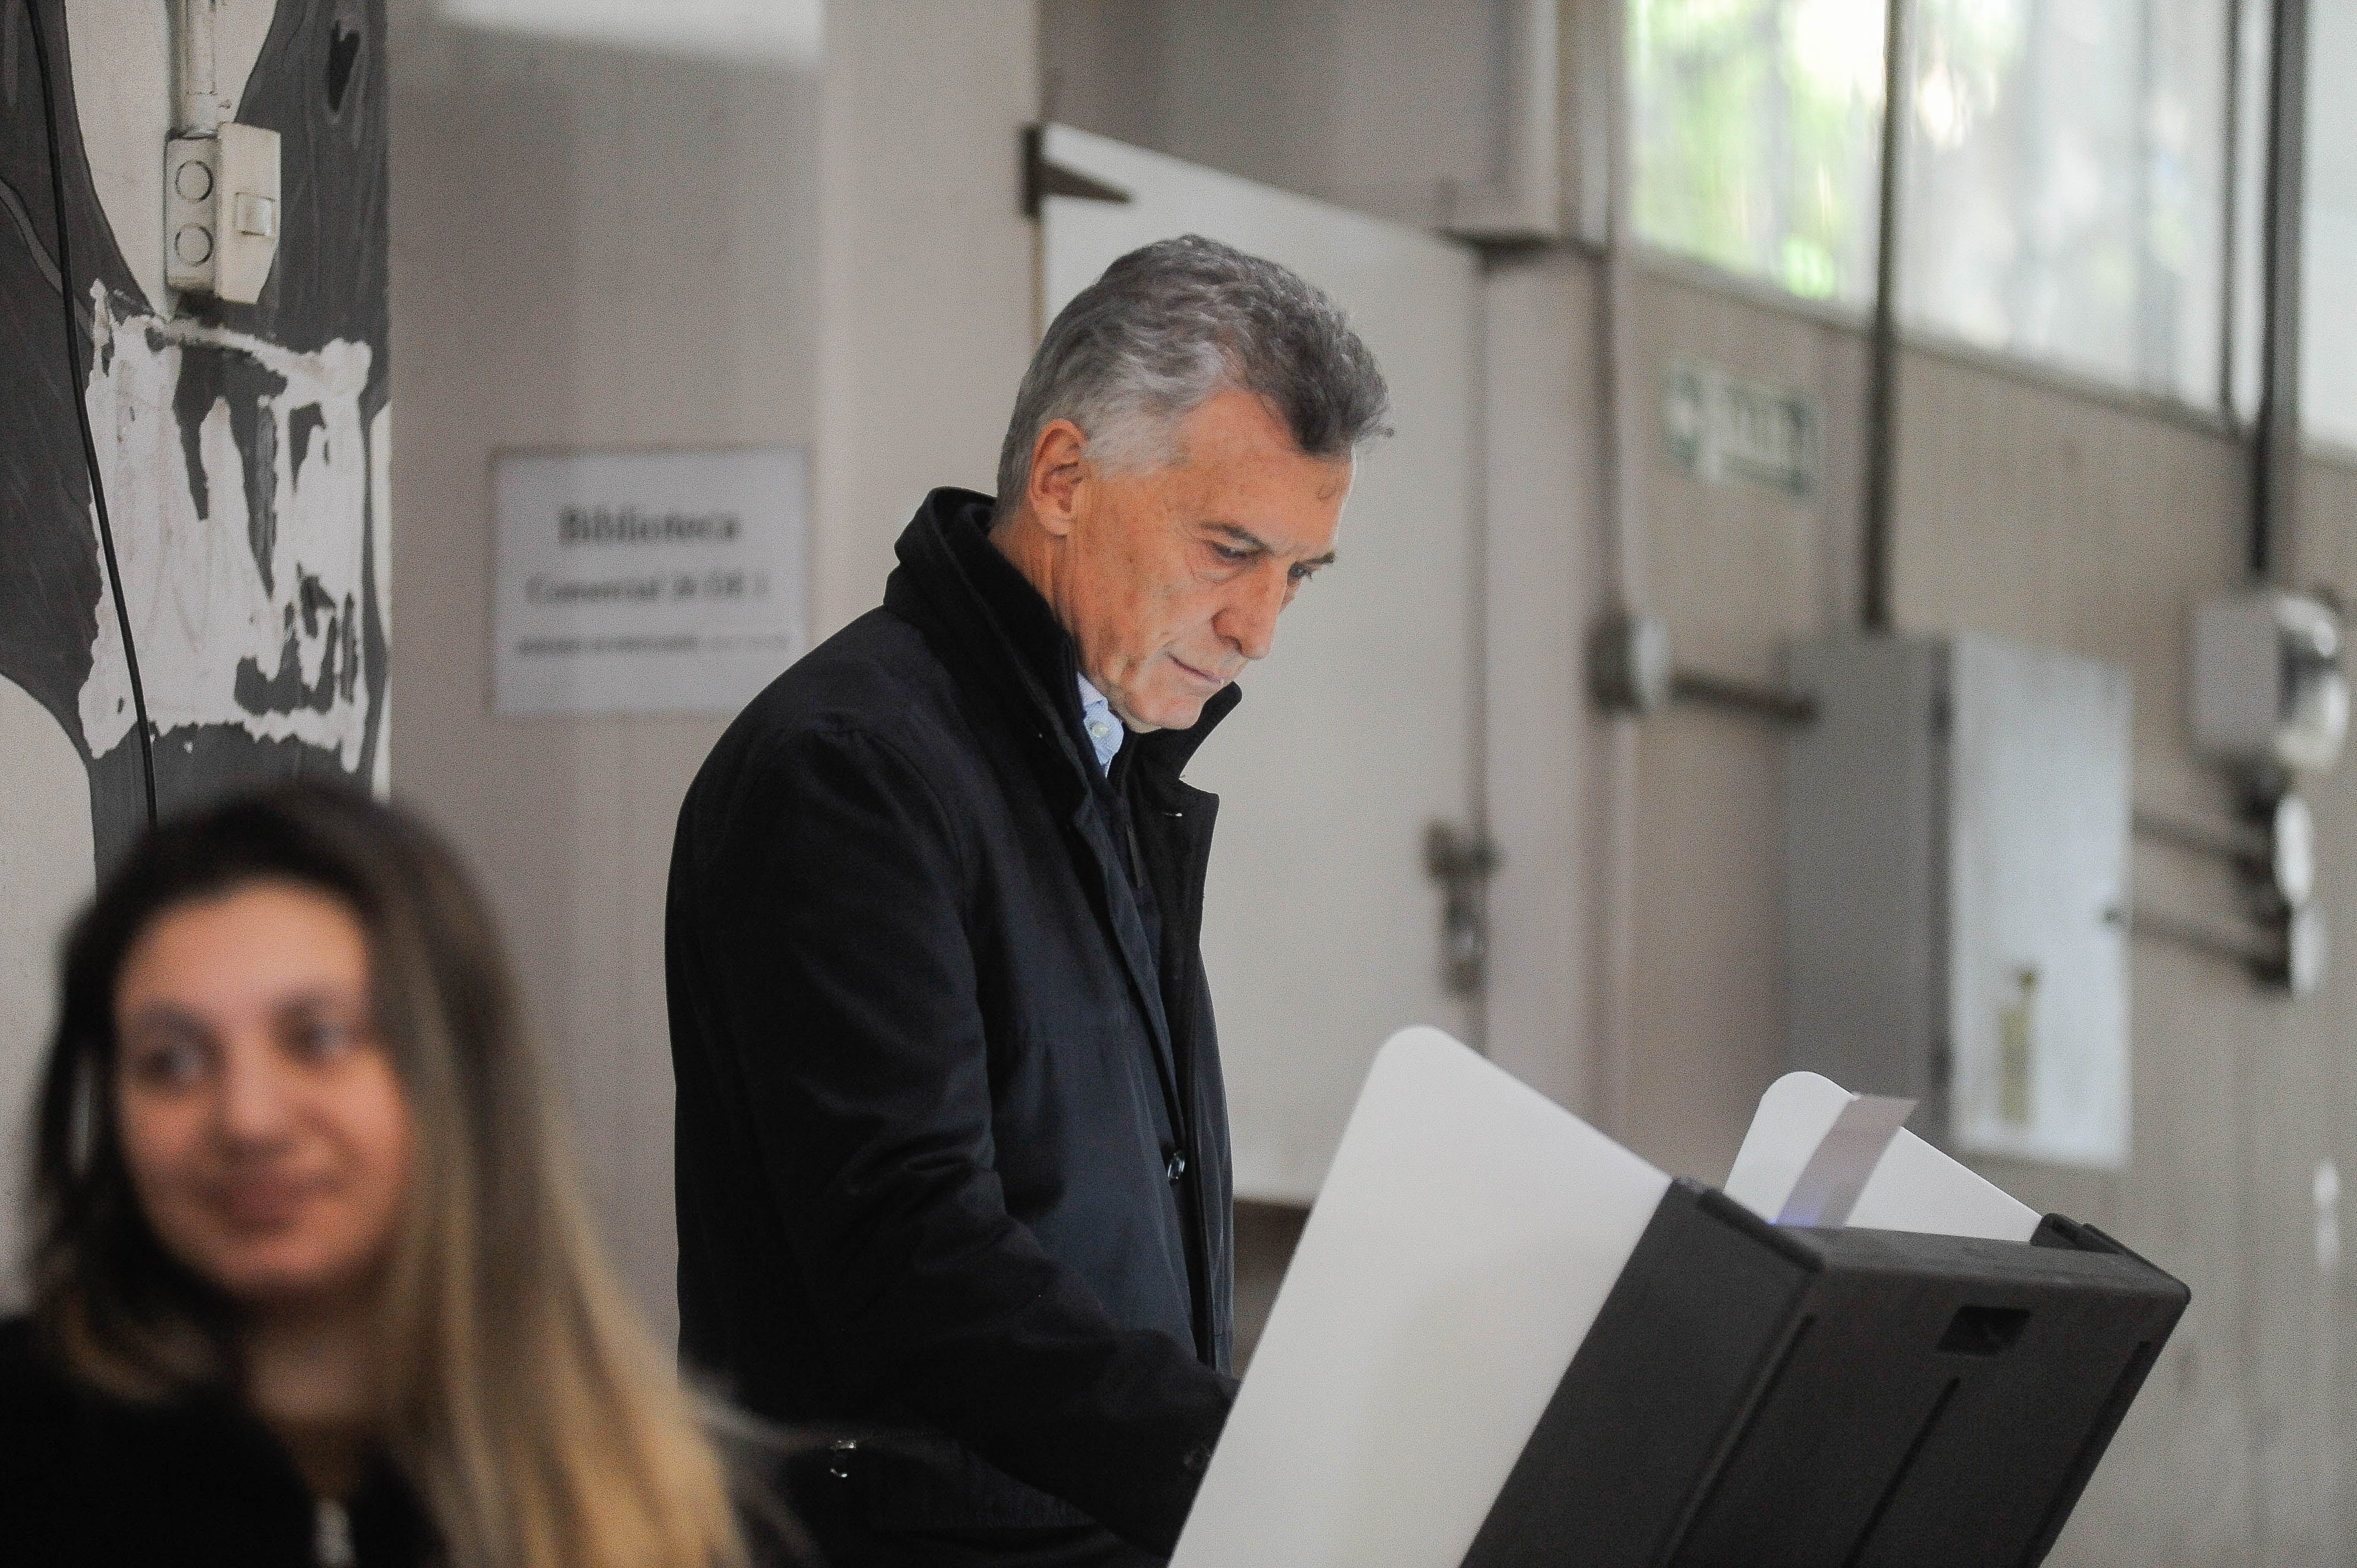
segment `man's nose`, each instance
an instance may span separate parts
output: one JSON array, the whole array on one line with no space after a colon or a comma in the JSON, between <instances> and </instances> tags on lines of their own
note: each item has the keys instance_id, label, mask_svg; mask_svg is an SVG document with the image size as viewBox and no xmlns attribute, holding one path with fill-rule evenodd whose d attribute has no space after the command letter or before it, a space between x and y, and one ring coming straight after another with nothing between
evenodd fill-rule
<instances>
[{"instance_id":1,"label":"man's nose","mask_svg":"<svg viewBox=\"0 0 2357 1568\"><path fill-rule=\"evenodd\" d=\"M1255 574L1226 605L1213 628L1248 660L1264 659L1272 649L1278 615L1286 604L1288 584L1286 571L1282 566L1265 574Z\"/></svg>"}]
</instances>

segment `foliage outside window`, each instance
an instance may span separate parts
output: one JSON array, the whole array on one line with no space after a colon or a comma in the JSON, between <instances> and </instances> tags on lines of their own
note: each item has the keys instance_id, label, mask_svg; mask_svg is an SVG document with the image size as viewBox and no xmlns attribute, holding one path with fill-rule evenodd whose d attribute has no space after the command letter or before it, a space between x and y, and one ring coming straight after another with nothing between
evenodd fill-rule
<instances>
[{"instance_id":1,"label":"foliage outside window","mask_svg":"<svg viewBox=\"0 0 2357 1568\"><path fill-rule=\"evenodd\" d=\"M2114 381L2214 407L2222 291L2226 23L2222 0L1920 0L1908 172L1901 304L1909 317L1991 349L2018 350Z\"/></svg>"},{"instance_id":2,"label":"foliage outside window","mask_svg":"<svg viewBox=\"0 0 2357 1568\"><path fill-rule=\"evenodd\" d=\"M2306 429L2343 447L2357 447L2357 95L2346 87L2357 67L2357 5L2316 4L2309 12L2309 123L2306 147L2307 207L2304 214L2301 403Z\"/></svg>"},{"instance_id":3,"label":"foliage outside window","mask_svg":"<svg viewBox=\"0 0 2357 1568\"><path fill-rule=\"evenodd\" d=\"M1900 307L1904 320L1937 333L2205 404L2216 402L2222 250L2225 0L1918 0L1902 202ZM1872 294L1882 71L1883 0L1629 0L1636 226L1646 242L1811 296L1863 304Z\"/></svg>"},{"instance_id":4,"label":"foliage outside window","mask_svg":"<svg viewBox=\"0 0 2357 1568\"><path fill-rule=\"evenodd\" d=\"M1879 0L1629 0L1635 231L1649 242L1739 274L1770 280L1802 296L1862 302L1872 295L1882 68L1882 9Z\"/></svg>"}]
</instances>

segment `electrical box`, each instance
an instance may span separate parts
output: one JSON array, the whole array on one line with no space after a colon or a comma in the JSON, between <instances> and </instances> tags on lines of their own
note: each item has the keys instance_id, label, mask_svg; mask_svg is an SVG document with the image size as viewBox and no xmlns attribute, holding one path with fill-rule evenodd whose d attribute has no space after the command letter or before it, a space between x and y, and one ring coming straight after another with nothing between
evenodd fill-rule
<instances>
[{"instance_id":1,"label":"electrical box","mask_svg":"<svg viewBox=\"0 0 2357 1568\"><path fill-rule=\"evenodd\" d=\"M1786 819L1787 961L1791 1061L1858 1091L1911 1097L1926 1102L1914 1125L1955 1150L2115 1170L2127 1161L2129 1118L2127 932L2131 750L2129 676L2114 666L1975 635L1940 639L1852 638L1804 645L1792 655L1793 686L1816 703L1816 719L1794 733L1788 754Z\"/></svg>"},{"instance_id":2,"label":"electrical box","mask_svg":"<svg viewBox=\"0 0 2357 1568\"><path fill-rule=\"evenodd\" d=\"M211 294L226 301L248 304L257 301L274 263L278 242L281 190L281 142L277 132L226 122L212 135L175 137L167 142L166 159L166 282L174 289Z\"/></svg>"},{"instance_id":3,"label":"electrical box","mask_svg":"<svg viewBox=\"0 0 2357 1568\"><path fill-rule=\"evenodd\" d=\"M2340 753L2348 724L2351 692L2342 664L2341 619L2335 609L2317 600L2272 589L2263 589L2197 606L2192 623L2190 655L2193 672L2190 720L2197 747L2208 756L2258 773L2329 770Z\"/></svg>"}]
</instances>

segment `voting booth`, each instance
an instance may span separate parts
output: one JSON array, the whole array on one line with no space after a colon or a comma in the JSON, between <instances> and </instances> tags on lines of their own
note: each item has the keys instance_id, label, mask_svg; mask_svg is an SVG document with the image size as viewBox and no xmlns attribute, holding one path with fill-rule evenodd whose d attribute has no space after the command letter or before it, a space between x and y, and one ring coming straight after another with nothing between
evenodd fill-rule
<instances>
[{"instance_id":1,"label":"voting booth","mask_svg":"<svg viewBox=\"0 0 2357 1568\"><path fill-rule=\"evenodd\" d=\"M1178 1548L1176 1568L1254 1564L1471 1568L2036 1563L2044 1557L2188 1302L2183 1284L2090 1227L2037 1214L1901 1128L1904 1104L1857 1099L1814 1074L1791 1074L1767 1094L1724 1192L1667 1176L1436 1030L1396 1036L1377 1059Z\"/></svg>"}]
</instances>

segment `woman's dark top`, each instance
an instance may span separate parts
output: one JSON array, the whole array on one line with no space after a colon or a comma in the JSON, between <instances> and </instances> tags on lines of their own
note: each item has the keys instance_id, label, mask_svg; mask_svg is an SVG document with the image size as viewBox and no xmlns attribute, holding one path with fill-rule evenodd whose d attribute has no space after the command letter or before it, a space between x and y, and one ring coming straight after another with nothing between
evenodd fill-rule
<instances>
[{"instance_id":1,"label":"woman's dark top","mask_svg":"<svg viewBox=\"0 0 2357 1568\"><path fill-rule=\"evenodd\" d=\"M110 1568L320 1568L318 1509L286 1451L259 1421L224 1392L202 1393L159 1404L131 1403L81 1383L41 1351L27 1320L0 1321L0 1562L64 1568L103 1564ZM378 1464L346 1507L352 1562L360 1568L411 1568L436 1562L431 1530L413 1494L388 1465Z\"/></svg>"}]
</instances>

